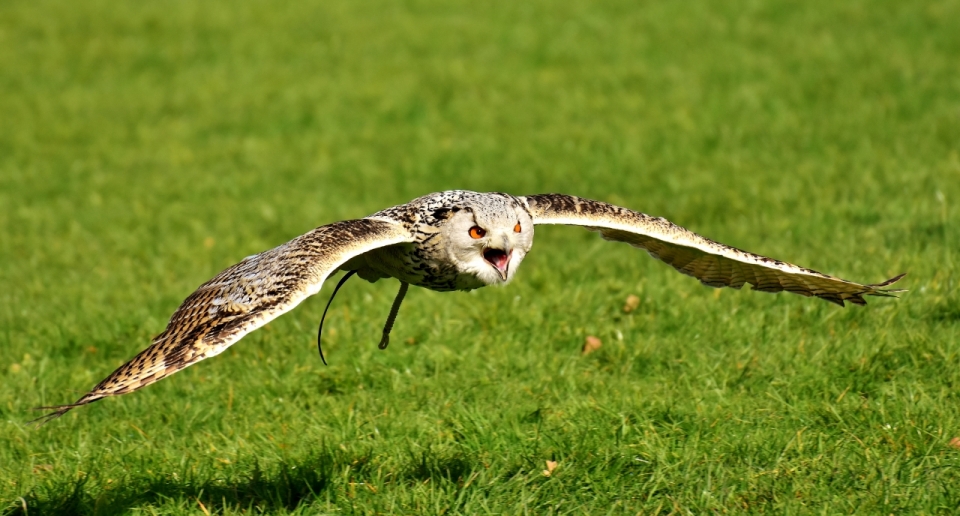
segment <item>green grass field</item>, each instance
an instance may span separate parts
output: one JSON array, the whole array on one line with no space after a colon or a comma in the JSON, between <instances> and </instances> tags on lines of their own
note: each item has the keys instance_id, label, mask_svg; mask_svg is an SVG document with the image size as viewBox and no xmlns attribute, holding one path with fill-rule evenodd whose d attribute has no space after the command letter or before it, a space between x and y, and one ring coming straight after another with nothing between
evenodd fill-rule
<instances>
[{"instance_id":1,"label":"green grass field","mask_svg":"<svg viewBox=\"0 0 960 516\"><path fill-rule=\"evenodd\" d=\"M414 513L444 514L955 513L960 505L960 382L960 1L435 2L431 1L166 2L8 0L0 3L0 506L8 514ZM661 216L719 241L857 281L876 282L905 271L903 298L843 309L801 296L709 289L636 250L576 228L538 228L535 247L509 287L443 294L411 288L387 351L376 348L397 282L348 282L327 316L326 368L315 351L316 328L331 287L225 352L140 392L87 406L38 429L27 424L35 406L70 402L149 343L184 297L223 268L325 223L362 216L426 193L455 188L528 194L558 191L608 201ZM580 346L590 334L603 340L601 350L583 357ZM620 308L631 293L642 300L628 315Z\"/></svg>"}]
</instances>

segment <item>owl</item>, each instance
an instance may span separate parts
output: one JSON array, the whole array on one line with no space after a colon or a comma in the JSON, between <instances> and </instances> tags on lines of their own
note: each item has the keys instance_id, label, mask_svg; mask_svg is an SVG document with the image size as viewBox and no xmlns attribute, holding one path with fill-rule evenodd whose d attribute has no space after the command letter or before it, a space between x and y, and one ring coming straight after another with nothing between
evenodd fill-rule
<instances>
[{"instance_id":1,"label":"owl","mask_svg":"<svg viewBox=\"0 0 960 516\"><path fill-rule=\"evenodd\" d=\"M860 284L718 243L665 220L603 202L561 194L545 194L524 196L456 190L429 194L360 219L337 222L320 227L279 246L246 258L220 273L190 294L173 314L164 331L154 338L151 345L112 373L74 403L40 408L51 411L37 421L51 420L78 406L140 389L204 359L219 354L246 335L293 308L308 297L319 292L325 280L340 270L346 272L332 295L353 275L372 282L387 278L396 278L401 285L384 327L380 347L387 348L391 328L410 284L438 291L471 290L510 282L532 245L537 224L577 225L599 233L604 239L628 243L709 286L740 289L745 283L762 292L784 291L820 298L843 306L845 302L865 305L864 295L891 297L902 290L885 288L902 278L903 274L877 284Z\"/></svg>"}]
</instances>

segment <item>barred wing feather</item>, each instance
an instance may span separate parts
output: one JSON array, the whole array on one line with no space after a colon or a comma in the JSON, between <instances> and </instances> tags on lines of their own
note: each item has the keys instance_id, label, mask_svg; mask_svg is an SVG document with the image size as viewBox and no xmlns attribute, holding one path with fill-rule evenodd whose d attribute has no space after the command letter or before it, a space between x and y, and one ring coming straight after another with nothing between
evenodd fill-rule
<instances>
[{"instance_id":1,"label":"barred wing feather","mask_svg":"<svg viewBox=\"0 0 960 516\"><path fill-rule=\"evenodd\" d=\"M766 292L786 291L806 296L814 296L844 306L844 302L865 305L864 295L890 297L904 290L884 288L903 278L903 274L877 284L859 284L795 265L748 252L716 242L680 227L662 218L651 216L607 203L560 194L543 194L523 197L536 224L560 224L581 226L600 233L605 240L624 242L645 250L653 257L663 261L682 273L696 278L707 286L740 288L748 282L754 290Z\"/></svg>"},{"instance_id":2,"label":"barred wing feather","mask_svg":"<svg viewBox=\"0 0 960 516\"><path fill-rule=\"evenodd\" d=\"M71 409L106 397L128 393L146 386L204 359L217 355L249 333L295 307L306 298L318 292L328 276L349 259L380 247L414 241L414 237L400 224L381 219L368 218L338 222L317 228L275 248L247 258L222 272L201 286L185 300L172 316L165 330L152 340L152 345L121 366L73 404L41 408L53 411L38 419L45 421L59 417Z\"/></svg>"}]
</instances>

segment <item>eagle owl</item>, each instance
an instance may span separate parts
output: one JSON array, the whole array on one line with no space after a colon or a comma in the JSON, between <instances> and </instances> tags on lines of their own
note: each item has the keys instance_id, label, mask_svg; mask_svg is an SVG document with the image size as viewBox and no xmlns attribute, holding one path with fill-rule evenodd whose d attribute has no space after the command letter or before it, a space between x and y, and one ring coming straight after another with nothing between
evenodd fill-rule
<instances>
[{"instance_id":1,"label":"eagle owl","mask_svg":"<svg viewBox=\"0 0 960 516\"><path fill-rule=\"evenodd\" d=\"M535 225L558 224L581 226L599 233L605 239L627 243L712 287L741 288L745 283L762 292L784 291L817 297L843 306L845 302L864 305L864 296L889 296L902 290L884 288L900 279L903 274L878 284L859 284L727 246L701 236L666 220L602 202L560 194L518 196L457 190L430 194L360 219L337 222L319 227L282 245L245 259L203 284L175 310L165 330L154 339L149 347L120 367L73 404L43 408L52 411L39 419L51 420L76 407L107 397L133 392L221 351L319 291L327 278L339 270L346 272L334 292L353 274L372 282L385 278L397 278L401 286L388 317L379 347L385 348L402 300L410 284L438 291L467 290L510 282L533 243Z\"/></svg>"}]
</instances>

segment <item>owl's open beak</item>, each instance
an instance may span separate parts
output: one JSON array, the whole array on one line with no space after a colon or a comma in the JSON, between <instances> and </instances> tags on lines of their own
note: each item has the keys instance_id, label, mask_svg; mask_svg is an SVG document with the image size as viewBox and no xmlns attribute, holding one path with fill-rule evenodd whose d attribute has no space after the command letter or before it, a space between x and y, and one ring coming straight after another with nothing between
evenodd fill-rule
<instances>
[{"instance_id":1,"label":"owl's open beak","mask_svg":"<svg viewBox=\"0 0 960 516\"><path fill-rule=\"evenodd\" d=\"M508 276L508 268L511 254L501 249L487 248L483 250L483 258L494 267L503 281L506 281Z\"/></svg>"}]
</instances>

